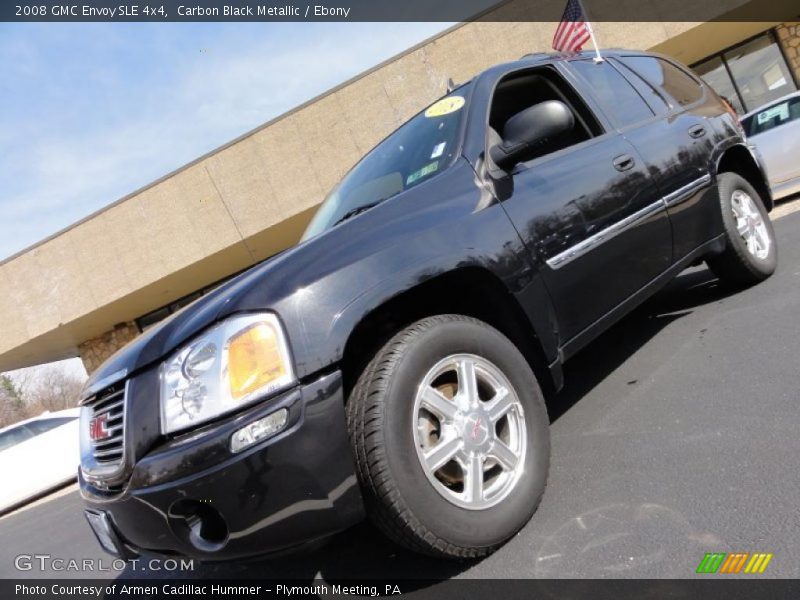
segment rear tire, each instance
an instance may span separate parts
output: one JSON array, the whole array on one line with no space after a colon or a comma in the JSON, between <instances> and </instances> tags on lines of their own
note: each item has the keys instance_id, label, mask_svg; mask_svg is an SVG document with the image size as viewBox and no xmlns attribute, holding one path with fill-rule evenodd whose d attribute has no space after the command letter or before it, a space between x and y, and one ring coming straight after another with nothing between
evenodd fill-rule
<instances>
[{"instance_id":1,"label":"rear tire","mask_svg":"<svg viewBox=\"0 0 800 600\"><path fill-rule=\"evenodd\" d=\"M356 459L358 475L370 519L390 538L413 551L447 558L469 558L487 556L520 530L535 512L545 489L549 464L549 421L540 388L525 358L507 338L486 323L461 315L439 315L421 320L397 334L377 353L357 382L347 405L348 425Z\"/></svg>"},{"instance_id":2,"label":"rear tire","mask_svg":"<svg viewBox=\"0 0 800 600\"><path fill-rule=\"evenodd\" d=\"M777 248L773 227L763 203L758 193L748 181L734 173L720 173L718 177L718 186L722 216L726 237L726 248L721 254L708 258L706 262L715 275L723 281L746 286L753 285L767 279L777 268Z\"/></svg>"}]
</instances>

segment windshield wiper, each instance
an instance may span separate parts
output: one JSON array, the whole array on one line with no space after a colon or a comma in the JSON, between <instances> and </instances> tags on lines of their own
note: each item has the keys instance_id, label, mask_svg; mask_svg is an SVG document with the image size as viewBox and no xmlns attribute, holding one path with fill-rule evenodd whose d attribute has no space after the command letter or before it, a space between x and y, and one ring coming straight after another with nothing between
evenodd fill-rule
<instances>
[{"instance_id":1,"label":"windshield wiper","mask_svg":"<svg viewBox=\"0 0 800 600\"><path fill-rule=\"evenodd\" d=\"M333 227L351 218L376 206L385 200L387 198L381 198L381 199L367 204L356 207L350 210L345 213L335 222L330 226Z\"/></svg>"}]
</instances>

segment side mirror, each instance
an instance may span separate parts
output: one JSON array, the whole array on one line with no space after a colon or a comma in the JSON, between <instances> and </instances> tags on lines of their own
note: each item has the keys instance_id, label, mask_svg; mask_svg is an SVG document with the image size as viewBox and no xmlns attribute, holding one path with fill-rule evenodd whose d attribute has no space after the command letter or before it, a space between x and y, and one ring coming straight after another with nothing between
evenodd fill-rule
<instances>
[{"instance_id":1,"label":"side mirror","mask_svg":"<svg viewBox=\"0 0 800 600\"><path fill-rule=\"evenodd\" d=\"M510 117L503 128L502 141L489 149L490 158L500 168L509 169L519 162L533 147L568 131L574 127L574 117L571 110L561 101L551 100L537 104L522 111Z\"/></svg>"}]
</instances>

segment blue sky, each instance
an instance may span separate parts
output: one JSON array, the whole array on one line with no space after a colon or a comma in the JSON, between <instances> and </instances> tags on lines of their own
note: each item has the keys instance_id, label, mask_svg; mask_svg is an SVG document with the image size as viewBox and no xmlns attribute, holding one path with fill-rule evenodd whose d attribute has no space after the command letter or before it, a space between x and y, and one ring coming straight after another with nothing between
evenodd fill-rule
<instances>
[{"instance_id":1,"label":"blue sky","mask_svg":"<svg viewBox=\"0 0 800 600\"><path fill-rule=\"evenodd\" d=\"M447 27L446 23L347 23L225 24L219 23L99 24L0 24L0 260L40 240L172 170Z\"/></svg>"}]
</instances>

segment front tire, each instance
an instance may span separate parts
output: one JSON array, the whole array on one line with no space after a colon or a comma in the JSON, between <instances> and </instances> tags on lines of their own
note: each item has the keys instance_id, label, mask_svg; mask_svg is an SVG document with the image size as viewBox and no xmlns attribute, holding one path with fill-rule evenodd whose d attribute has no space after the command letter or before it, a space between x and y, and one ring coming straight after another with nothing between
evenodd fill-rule
<instances>
[{"instance_id":1,"label":"front tire","mask_svg":"<svg viewBox=\"0 0 800 600\"><path fill-rule=\"evenodd\" d=\"M440 315L421 320L397 334L377 353L357 382L347 405L348 424L365 501L372 521L393 540L413 550L442 557L463 558L486 556L515 534L534 514L545 488L549 464L549 421L540 389L526 359L508 339L486 323L460 315Z\"/></svg>"},{"instance_id":2,"label":"front tire","mask_svg":"<svg viewBox=\"0 0 800 600\"><path fill-rule=\"evenodd\" d=\"M720 280L739 285L750 286L765 280L777 269L777 249L773 227L763 203L758 193L748 181L734 173L721 173L718 177L718 186L723 222L726 234L726 248L721 254L708 258L707 263L711 270Z\"/></svg>"}]
</instances>

